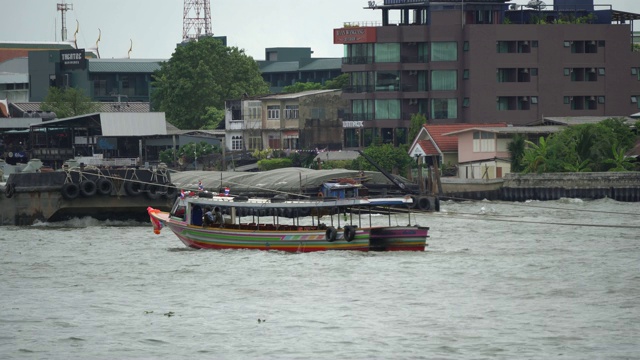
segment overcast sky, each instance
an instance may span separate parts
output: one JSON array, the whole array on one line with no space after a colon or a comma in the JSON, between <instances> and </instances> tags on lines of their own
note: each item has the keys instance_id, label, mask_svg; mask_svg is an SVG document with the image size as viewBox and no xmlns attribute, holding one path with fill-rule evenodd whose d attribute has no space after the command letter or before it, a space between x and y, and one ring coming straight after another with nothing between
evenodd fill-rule
<instances>
[{"instance_id":1,"label":"overcast sky","mask_svg":"<svg viewBox=\"0 0 640 360\"><path fill-rule=\"evenodd\" d=\"M211 0L212 28L215 35L227 36L228 45L238 47L257 60L264 60L264 49L270 47L311 47L314 57L342 57L342 46L333 44L332 29L341 27L344 22L378 22L381 18L381 11L364 9L369 1L363 0ZM131 58L156 59L168 59L182 38L184 0L66 0L74 9L67 12L67 38L73 41L77 23L80 29L77 36L78 48L94 48L100 29L102 34L99 49L102 58L126 58L132 42ZM61 15L56 9L61 0L2 0L2 15L0 19L0 41L61 41ZM615 10L640 13L640 0L595 0L596 4L611 4ZM524 4L529 0L515 0L516 4ZM634 29L640 31L640 22L636 21ZM379 4L384 0L376 0Z\"/></svg>"}]
</instances>

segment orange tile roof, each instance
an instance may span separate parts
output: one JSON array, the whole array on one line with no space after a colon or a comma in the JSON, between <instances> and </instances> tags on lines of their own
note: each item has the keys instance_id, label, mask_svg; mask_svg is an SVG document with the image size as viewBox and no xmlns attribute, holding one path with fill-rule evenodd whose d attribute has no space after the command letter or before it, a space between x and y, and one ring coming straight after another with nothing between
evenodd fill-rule
<instances>
[{"instance_id":1,"label":"orange tile roof","mask_svg":"<svg viewBox=\"0 0 640 360\"><path fill-rule=\"evenodd\" d=\"M455 136L443 136L443 134L456 131L477 127L506 127L506 123L494 123L492 124L458 124L436 125L431 125L425 124L424 127L441 152L458 152L458 138ZM419 145L424 149L426 154L437 154L436 148L428 140L423 142L430 143L425 147L422 140Z\"/></svg>"}]
</instances>

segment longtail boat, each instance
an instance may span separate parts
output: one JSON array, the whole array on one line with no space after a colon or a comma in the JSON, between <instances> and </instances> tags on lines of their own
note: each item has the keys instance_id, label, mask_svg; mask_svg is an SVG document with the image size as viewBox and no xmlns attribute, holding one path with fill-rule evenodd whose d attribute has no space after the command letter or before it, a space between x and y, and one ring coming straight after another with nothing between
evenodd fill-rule
<instances>
[{"instance_id":1,"label":"longtail boat","mask_svg":"<svg viewBox=\"0 0 640 360\"><path fill-rule=\"evenodd\" d=\"M424 251L429 228L411 224L411 210L413 201L411 197L351 198L320 197L312 199L290 199L278 195L270 199L218 194L199 196L179 196L170 212L164 212L151 207L147 208L155 234L159 234L162 228L167 227L188 247L199 249L241 249L274 250L289 252L306 252L336 250L376 251ZM218 214L218 221L207 225L203 219L207 208ZM383 222L379 214L386 214L389 218L388 225L373 225ZM398 220L398 216L409 225L391 225L392 219Z\"/></svg>"}]
</instances>

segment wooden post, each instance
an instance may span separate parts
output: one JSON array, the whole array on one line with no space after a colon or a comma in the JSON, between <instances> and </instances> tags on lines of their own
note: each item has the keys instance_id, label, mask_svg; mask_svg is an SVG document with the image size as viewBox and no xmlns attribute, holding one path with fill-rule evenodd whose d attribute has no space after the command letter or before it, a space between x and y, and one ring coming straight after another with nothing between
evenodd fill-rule
<instances>
[{"instance_id":1,"label":"wooden post","mask_svg":"<svg viewBox=\"0 0 640 360\"><path fill-rule=\"evenodd\" d=\"M438 195L442 196L443 195L442 184L441 184L439 168L438 163L438 157L434 155L433 158L435 176L438 189Z\"/></svg>"}]
</instances>

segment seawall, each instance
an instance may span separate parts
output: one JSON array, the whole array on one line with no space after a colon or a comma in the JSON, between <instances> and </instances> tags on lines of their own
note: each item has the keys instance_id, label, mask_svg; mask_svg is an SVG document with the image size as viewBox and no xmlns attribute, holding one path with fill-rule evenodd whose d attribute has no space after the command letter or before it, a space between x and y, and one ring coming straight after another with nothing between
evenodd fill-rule
<instances>
[{"instance_id":1,"label":"seawall","mask_svg":"<svg viewBox=\"0 0 640 360\"><path fill-rule=\"evenodd\" d=\"M618 201L633 202L640 202L640 172L594 172L592 173L560 173L538 174L508 174L502 179L465 181L461 179L443 179L443 189L445 197L456 199L519 201L534 200L556 200L562 198L598 199L607 197Z\"/></svg>"}]
</instances>

